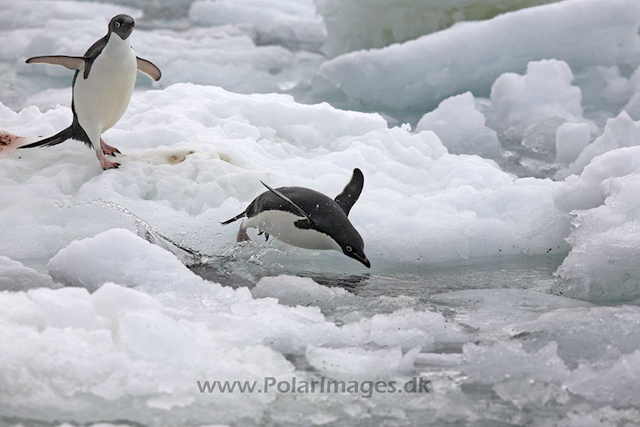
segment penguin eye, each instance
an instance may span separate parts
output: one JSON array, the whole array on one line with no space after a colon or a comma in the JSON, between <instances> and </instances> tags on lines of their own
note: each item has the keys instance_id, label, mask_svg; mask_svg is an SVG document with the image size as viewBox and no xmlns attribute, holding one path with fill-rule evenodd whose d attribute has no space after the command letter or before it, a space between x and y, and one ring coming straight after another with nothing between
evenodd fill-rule
<instances>
[{"instance_id":1,"label":"penguin eye","mask_svg":"<svg viewBox=\"0 0 640 427\"><path fill-rule=\"evenodd\" d=\"M346 252L351 253L353 250L351 246L347 245L345 248Z\"/></svg>"},{"instance_id":2,"label":"penguin eye","mask_svg":"<svg viewBox=\"0 0 640 427\"><path fill-rule=\"evenodd\" d=\"M115 22L115 27L118 28L122 25L121 24L120 22Z\"/></svg>"}]
</instances>

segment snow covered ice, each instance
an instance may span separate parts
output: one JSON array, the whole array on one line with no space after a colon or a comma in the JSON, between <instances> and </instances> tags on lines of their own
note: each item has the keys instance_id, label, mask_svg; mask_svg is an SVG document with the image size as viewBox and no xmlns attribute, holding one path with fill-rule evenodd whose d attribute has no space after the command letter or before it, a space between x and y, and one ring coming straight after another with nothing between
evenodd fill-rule
<instances>
[{"instance_id":1,"label":"snow covered ice","mask_svg":"<svg viewBox=\"0 0 640 427\"><path fill-rule=\"evenodd\" d=\"M534 7L498 16L488 21L463 22L445 30L402 43L379 49L356 51L337 57L322 64L322 76L351 102L369 109L383 110L407 117L421 108L432 109L443 99L470 90L479 95L487 96L495 79L505 72L522 72L532 60L554 59L566 61L577 72L592 66L614 66L634 67L638 60L637 19L640 6L637 2L624 0L600 1L561 1L542 7Z\"/></svg>"},{"instance_id":2,"label":"snow covered ice","mask_svg":"<svg viewBox=\"0 0 640 427\"><path fill-rule=\"evenodd\" d=\"M105 32L108 20L117 13L128 13L137 20L131 41L136 53L156 63L164 73L159 83L141 77L126 114L103 138L123 151L120 170L102 172L92 152L73 140L47 149L16 150L12 144L0 147L0 425L194 425L636 425L640 416L640 93L640 4L634 0L499 1L495 0L426 1L240 0L74 2L0 1L0 133L32 139L56 133L71 123L71 71L58 67L23 64L28 56L51 54L79 55ZM253 242L236 245L237 225L221 226L264 190L261 180L274 187L292 185L312 188L335 198L357 166L365 175L364 191L348 216L364 239L371 271L339 253L297 249L250 232ZM281 385L324 380L357 382L356 393L207 392L204 381L263 381L268 378ZM428 383L428 393L366 392L369 381L404 384L415 379Z\"/></svg>"},{"instance_id":3,"label":"snow covered ice","mask_svg":"<svg viewBox=\"0 0 640 427\"><path fill-rule=\"evenodd\" d=\"M464 0L442 1L434 0L412 1L378 0L371 1L361 0L315 0L317 11L323 17L328 33L322 49L331 57L348 52L376 48L381 48L391 44L407 41L448 27L459 21L469 21L487 19L501 13L541 4L554 2L556 0L492 0L486 1Z\"/></svg>"}]
</instances>

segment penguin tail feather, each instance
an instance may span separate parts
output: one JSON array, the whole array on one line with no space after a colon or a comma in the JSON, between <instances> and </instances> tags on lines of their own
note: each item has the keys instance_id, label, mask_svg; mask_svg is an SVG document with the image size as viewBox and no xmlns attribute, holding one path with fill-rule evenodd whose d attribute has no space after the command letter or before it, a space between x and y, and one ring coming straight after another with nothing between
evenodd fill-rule
<instances>
[{"instance_id":1,"label":"penguin tail feather","mask_svg":"<svg viewBox=\"0 0 640 427\"><path fill-rule=\"evenodd\" d=\"M27 148L31 148L43 146L47 147L56 145L61 143L73 137L73 130L71 126L52 136L39 141L22 146L18 147L20 149Z\"/></svg>"},{"instance_id":2,"label":"penguin tail feather","mask_svg":"<svg viewBox=\"0 0 640 427\"><path fill-rule=\"evenodd\" d=\"M220 223L223 225L227 225L242 218L242 217L246 216L246 211L245 211L230 219Z\"/></svg>"}]
</instances>

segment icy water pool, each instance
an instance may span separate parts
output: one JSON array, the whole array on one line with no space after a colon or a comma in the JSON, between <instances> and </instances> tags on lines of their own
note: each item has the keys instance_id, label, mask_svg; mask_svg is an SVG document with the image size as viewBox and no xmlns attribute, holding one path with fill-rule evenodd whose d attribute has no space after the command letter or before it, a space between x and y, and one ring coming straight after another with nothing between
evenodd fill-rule
<instances>
[{"instance_id":1,"label":"icy water pool","mask_svg":"<svg viewBox=\"0 0 640 427\"><path fill-rule=\"evenodd\" d=\"M567 385L557 384L549 375L567 376L553 367L560 360L546 351L548 345L559 347L569 367L577 367L577 361L586 362L580 347L593 339L594 330L580 335L583 326L578 316L590 317L585 307L606 310L595 320L600 324L612 312L638 312L636 306L616 305L598 308L586 302L562 298L563 280L553 274L563 260L564 255L507 256L428 265L412 265L378 262L376 272L353 275L308 271L304 266L266 267L264 262L241 263L224 257L190 269L203 278L232 286L254 287L262 278L286 274L309 278L319 285L350 292L334 298L294 295L254 293L254 296L276 296L282 303L292 305L308 303L319 306L328 319L341 326L355 316L369 317L398 310L402 306L441 314L464 331L466 339L439 342L428 352L420 353L414 361L413 370L403 375L429 379L431 393L423 396L375 395L367 399L356 396L325 397L280 395L266 410L262 425L298 425L300 417L305 420L306 406L321 408L326 418L306 419L322 425L349 426L376 426L423 425L446 426L585 425L599 418L598 425L634 425L637 411L633 405L622 409L614 408L572 392ZM318 379L327 373L310 365L306 357L287 353L286 357L296 366L296 375ZM464 359L471 354L462 347L473 344L498 350L483 355L470 373ZM540 316L557 316L557 323L548 324L548 330L518 326ZM357 420L348 410L369 412L365 419ZM525 360L514 360L514 349L521 349ZM566 333L561 332L563 321L568 321Z\"/></svg>"},{"instance_id":2,"label":"icy water pool","mask_svg":"<svg viewBox=\"0 0 640 427\"><path fill-rule=\"evenodd\" d=\"M562 261L563 255L527 257L509 256L431 265L388 263L377 262L376 272L353 275L306 270L311 266L266 267L264 262L244 262L222 257L190 268L193 272L206 279L234 287L245 286L252 288L264 277L287 275L310 278L319 285L344 289L359 298L344 298L342 302L319 299L310 302L318 305L326 316L340 327L345 323L342 318L356 312L366 317L391 312L399 308L398 302L384 301L384 297L407 297L401 301L409 308L438 312L455 322L456 315L465 316L469 306L476 303L474 294L469 294L468 301L461 302L432 299L434 295L455 291L498 289L515 289L535 291L542 293L549 292L560 279L552 275ZM549 421L564 419L564 407L552 404L536 414L523 412L522 408L506 403L488 386L460 384L461 376L453 367L461 360L463 342L439 345L431 355L416 359L413 374L431 380L450 382L448 386L459 389L455 392L461 401L455 404L456 409L438 408L437 397L409 398L404 402L396 397L378 401L371 417L357 422L350 416L340 417L340 405L357 405L358 397L337 400L309 399L308 405L325 407L328 425L360 426L401 425L466 425L489 426L530 424L545 419ZM268 410L263 421L265 425L297 425L301 409L292 410L290 405L297 406L305 396L281 395ZM308 363L305 357L290 354L286 356L295 366L299 375L317 378L323 375ZM476 421L455 419L468 411L477 412L479 417ZM294 305L305 302L295 297L280 296L281 303ZM438 414L443 410L460 411L445 422ZM474 327L465 325L465 329L473 335ZM402 419L398 419L398 412L403 412Z\"/></svg>"},{"instance_id":3,"label":"icy water pool","mask_svg":"<svg viewBox=\"0 0 640 427\"><path fill-rule=\"evenodd\" d=\"M480 289L526 289L544 292L554 283L560 280L552 275L562 262L564 255L549 255L547 256L511 256L487 258L435 264L407 264L378 261L374 272L355 275L304 270L312 266L283 266L269 267L252 263L241 264L227 258L213 259L204 264L190 267L193 272L206 279L230 286L246 285L251 286L264 277L275 276L284 274L310 278L319 284L331 287L341 287L361 297L398 296L408 296L426 299L435 294L457 290Z\"/></svg>"}]
</instances>

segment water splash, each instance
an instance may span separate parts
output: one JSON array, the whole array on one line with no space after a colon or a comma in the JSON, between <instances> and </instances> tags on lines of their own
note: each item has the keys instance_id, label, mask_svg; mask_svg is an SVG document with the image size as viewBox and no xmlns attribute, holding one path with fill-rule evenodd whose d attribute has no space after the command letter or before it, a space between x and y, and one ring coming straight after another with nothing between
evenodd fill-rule
<instances>
[{"instance_id":1,"label":"water splash","mask_svg":"<svg viewBox=\"0 0 640 427\"><path fill-rule=\"evenodd\" d=\"M162 234L152 226L125 207L114 202L97 199L85 203L88 205L96 205L116 210L133 221L137 235L145 240L166 250L173 254L184 264L188 267L205 263L207 260L218 257L214 255L206 255L196 250L188 248L176 242Z\"/></svg>"},{"instance_id":2,"label":"water splash","mask_svg":"<svg viewBox=\"0 0 640 427\"><path fill-rule=\"evenodd\" d=\"M369 274L361 275L347 275L325 271L311 271L303 266L293 265L285 265L278 262L271 262L264 260L275 255L279 258L287 258L287 252L275 247L272 242L267 245L253 241L244 242L239 244L235 242L223 247L218 254L205 254L197 250L185 246L164 235L154 227L125 207L114 202L101 199L95 199L83 203L87 206L97 206L117 211L122 217L132 221L134 230L139 237L172 253L186 266L196 274L207 280L234 287L252 287L263 277L282 275L288 275L311 278L318 283L330 286L337 286L352 290L366 284L370 278ZM60 203L58 209L73 209L72 205Z\"/></svg>"}]
</instances>

